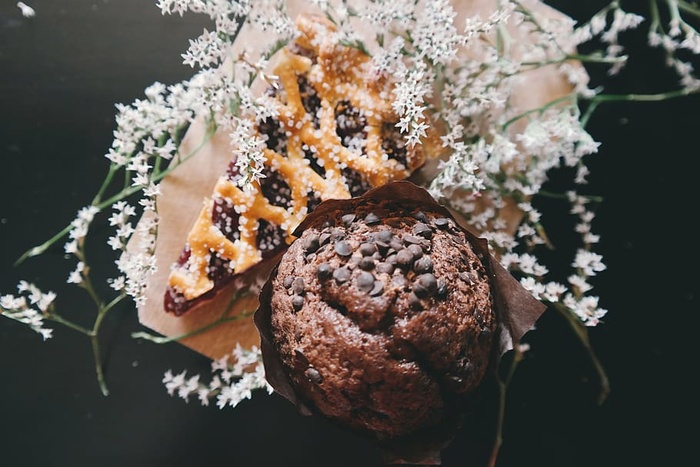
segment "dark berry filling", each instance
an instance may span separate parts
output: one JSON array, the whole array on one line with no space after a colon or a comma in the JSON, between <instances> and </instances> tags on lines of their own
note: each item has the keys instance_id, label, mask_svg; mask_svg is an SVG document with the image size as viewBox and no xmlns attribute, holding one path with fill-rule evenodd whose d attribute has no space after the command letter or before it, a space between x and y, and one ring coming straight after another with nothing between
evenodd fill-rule
<instances>
[{"instance_id":1,"label":"dark berry filling","mask_svg":"<svg viewBox=\"0 0 700 467\"><path fill-rule=\"evenodd\" d=\"M303 75L298 75L297 80L302 104L307 113L311 116L314 127L319 128L319 112L321 108L321 101L316 90Z\"/></svg>"},{"instance_id":2,"label":"dark berry filling","mask_svg":"<svg viewBox=\"0 0 700 467\"><path fill-rule=\"evenodd\" d=\"M292 193L291 189L285 180L280 175L277 171L266 171L266 176L260 180L261 191L263 195L272 205L287 208L292 205Z\"/></svg>"},{"instance_id":3,"label":"dark berry filling","mask_svg":"<svg viewBox=\"0 0 700 467\"><path fill-rule=\"evenodd\" d=\"M212 219L214 224L225 236L229 240L233 242L239 237L239 232L238 227L240 215L235 211L234 206L231 202L222 198L215 198L213 203L212 214Z\"/></svg>"},{"instance_id":4,"label":"dark berry filling","mask_svg":"<svg viewBox=\"0 0 700 467\"><path fill-rule=\"evenodd\" d=\"M265 220L261 219L258 226L256 240L257 246L261 253L263 259L264 259L274 256L281 248L285 246L285 240L286 232L278 225Z\"/></svg>"},{"instance_id":5,"label":"dark berry filling","mask_svg":"<svg viewBox=\"0 0 700 467\"><path fill-rule=\"evenodd\" d=\"M404 136L396 126L395 123L387 122L382 125L382 148L389 158L394 159L405 166L407 166L407 150Z\"/></svg>"},{"instance_id":6,"label":"dark berry filling","mask_svg":"<svg viewBox=\"0 0 700 467\"><path fill-rule=\"evenodd\" d=\"M263 139L265 139L265 143L267 148L282 155L286 156L287 152L286 143L287 139L283 128L278 120L274 120L270 118L267 118L257 123L258 131Z\"/></svg>"},{"instance_id":7,"label":"dark berry filling","mask_svg":"<svg viewBox=\"0 0 700 467\"><path fill-rule=\"evenodd\" d=\"M367 124L366 120L363 114L348 101L345 100L338 103L335 108L336 122L336 132L340 139L343 146L360 151L364 151L364 144L367 134L365 129Z\"/></svg>"}]
</instances>

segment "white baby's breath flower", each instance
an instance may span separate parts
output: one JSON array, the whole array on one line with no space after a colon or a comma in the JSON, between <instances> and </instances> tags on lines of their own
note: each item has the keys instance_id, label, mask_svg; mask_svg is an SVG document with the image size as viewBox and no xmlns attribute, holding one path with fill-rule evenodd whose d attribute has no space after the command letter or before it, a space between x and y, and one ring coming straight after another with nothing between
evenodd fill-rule
<instances>
[{"instance_id":1,"label":"white baby's breath flower","mask_svg":"<svg viewBox=\"0 0 700 467\"><path fill-rule=\"evenodd\" d=\"M36 15L36 11L30 6L21 1L16 3L17 7L21 10L21 14L25 17L27 18L31 18L35 16Z\"/></svg>"},{"instance_id":2,"label":"white baby's breath flower","mask_svg":"<svg viewBox=\"0 0 700 467\"><path fill-rule=\"evenodd\" d=\"M576 257L572 265L574 267L581 271L586 276L594 276L599 272L604 271L606 268L602 261L602 256L593 252L579 249L576 255Z\"/></svg>"},{"instance_id":3,"label":"white baby's breath flower","mask_svg":"<svg viewBox=\"0 0 700 467\"><path fill-rule=\"evenodd\" d=\"M52 337L53 329L46 327L46 319L51 317L51 308L56 297L55 293L51 291L47 292L42 292L39 287L27 281L22 280L17 284L18 296L8 294L0 296L0 315L26 325L41 336L44 341Z\"/></svg>"},{"instance_id":4,"label":"white baby's breath flower","mask_svg":"<svg viewBox=\"0 0 700 467\"><path fill-rule=\"evenodd\" d=\"M201 405L208 405L211 399L216 399L217 408L235 407L244 400L252 397L253 391L264 388L271 394L271 388L264 377L264 368L260 351L256 346L246 349L237 344L231 353L220 358L212 361L212 377L209 384L203 383L199 375L187 378L185 371L174 377L169 369L165 374L163 379L166 389L171 396L176 394L187 401L191 395L196 394Z\"/></svg>"},{"instance_id":5,"label":"white baby's breath flower","mask_svg":"<svg viewBox=\"0 0 700 467\"><path fill-rule=\"evenodd\" d=\"M598 306L599 297L589 296L585 296L580 298L576 298L572 295L566 295L563 300L563 303L577 315L583 322L587 326L596 326L607 313L608 311Z\"/></svg>"}]
</instances>

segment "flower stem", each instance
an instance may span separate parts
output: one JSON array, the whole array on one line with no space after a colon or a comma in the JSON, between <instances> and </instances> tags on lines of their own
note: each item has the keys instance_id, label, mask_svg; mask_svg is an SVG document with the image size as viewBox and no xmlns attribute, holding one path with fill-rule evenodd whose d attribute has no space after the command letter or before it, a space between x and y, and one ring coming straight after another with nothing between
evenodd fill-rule
<instances>
[{"instance_id":1,"label":"flower stem","mask_svg":"<svg viewBox=\"0 0 700 467\"><path fill-rule=\"evenodd\" d=\"M605 370L602 364L597 357L593 349L589 339L587 329L583 324L566 306L561 303L553 303L554 308L560 312L572 329L587 352L592 365L597 374L600 387L597 400L598 405L603 404L607 398L610 392L610 384Z\"/></svg>"},{"instance_id":2,"label":"flower stem","mask_svg":"<svg viewBox=\"0 0 700 467\"><path fill-rule=\"evenodd\" d=\"M15 261L14 266L17 266L24 262L27 259L31 257L37 256L42 254L55 243L66 235L70 232L72 226L68 225L62 230L51 238L40 245L39 245L28 250L23 254Z\"/></svg>"},{"instance_id":3,"label":"flower stem","mask_svg":"<svg viewBox=\"0 0 700 467\"><path fill-rule=\"evenodd\" d=\"M99 387L101 392L104 396L108 396L109 392L104 375L104 371L101 356L99 338L98 333L94 332L90 337L93 354L95 365L96 374L98 382Z\"/></svg>"},{"instance_id":4,"label":"flower stem","mask_svg":"<svg viewBox=\"0 0 700 467\"><path fill-rule=\"evenodd\" d=\"M677 3L678 8L683 11L693 15L699 18L700 18L700 8L696 5L682 0L678 0Z\"/></svg>"},{"instance_id":5,"label":"flower stem","mask_svg":"<svg viewBox=\"0 0 700 467\"><path fill-rule=\"evenodd\" d=\"M28 258L38 256L44 253L57 242L71 231L72 225L68 225L48 240L43 243L28 250L21 255L14 265L17 266L23 262ZM92 205L101 210L139 191L142 187L134 186L128 186L104 201L100 201L104 190L104 185L94 199ZM153 181L159 181L166 176L181 163L194 156L213 136L217 128L215 124L209 124L205 135L200 144L176 164L153 176ZM114 172L112 166L107 177L111 179Z\"/></svg>"},{"instance_id":6,"label":"flower stem","mask_svg":"<svg viewBox=\"0 0 700 467\"><path fill-rule=\"evenodd\" d=\"M568 94L553 100L538 108L530 109L515 116L510 119L502 125L502 129L505 130L512 124L517 121L534 113L542 114L548 109L559 104L563 102L570 101L575 101L576 97L575 94Z\"/></svg>"},{"instance_id":7,"label":"flower stem","mask_svg":"<svg viewBox=\"0 0 700 467\"><path fill-rule=\"evenodd\" d=\"M700 92L700 89L692 89L685 88L661 93L647 94L601 94L590 98L590 104L581 118L581 123L582 127L586 127L588 121L593 113L601 103L612 102L658 102L674 98L686 96Z\"/></svg>"},{"instance_id":8,"label":"flower stem","mask_svg":"<svg viewBox=\"0 0 700 467\"><path fill-rule=\"evenodd\" d=\"M87 336L90 336L92 332L90 329L84 327L72 322L53 312L47 315L47 319L51 320L83 334Z\"/></svg>"},{"instance_id":9,"label":"flower stem","mask_svg":"<svg viewBox=\"0 0 700 467\"><path fill-rule=\"evenodd\" d=\"M131 338L148 340L157 344L163 344L177 341L203 333L224 323L234 321L248 317L252 315L254 311L243 310L234 316L227 316L235 303L238 299L250 294L251 290L244 290L238 291L234 294L226 307L219 317L214 321L194 330L175 336L166 337L162 336L158 336L145 332L140 332L132 333Z\"/></svg>"},{"instance_id":10,"label":"flower stem","mask_svg":"<svg viewBox=\"0 0 700 467\"><path fill-rule=\"evenodd\" d=\"M158 344L163 344L177 341L203 333L212 329L223 323L234 321L251 316L253 312L243 312L243 313L230 317L222 317L208 324L194 330L175 336L166 337L162 336L158 336L145 332L136 332L131 334L132 338L139 339L143 339Z\"/></svg>"},{"instance_id":11,"label":"flower stem","mask_svg":"<svg viewBox=\"0 0 700 467\"><path fill-rule=\"evenodd\" d=\"M508 367L504 379L497 375L498 393L498 402L497 421L494 440L489 460L488 467L494 467L501 447L503 443L503 432L505 416L506 397L508 386L512 379L518 364L522 360L523 354L517 348L513 350L513 354Z\"/></svg>"}]
</instances>

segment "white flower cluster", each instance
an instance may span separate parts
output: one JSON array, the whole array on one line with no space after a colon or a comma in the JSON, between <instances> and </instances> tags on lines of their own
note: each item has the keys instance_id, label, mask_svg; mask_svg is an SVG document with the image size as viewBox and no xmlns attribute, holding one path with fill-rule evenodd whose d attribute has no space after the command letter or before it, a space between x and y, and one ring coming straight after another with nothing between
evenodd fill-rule
<instances>
[{"instance_id":1,"label":"white flower cluster","mask_svg":"<svg viewBox=\"0 0 700 467\"><path fill-rule=\"evenodd\" d=\"M17 2L16 6L20 9L22 15L26 18L31 18L35 16L36 15L36 11L30 6L25 3L20 1L21 2Z\"/></svg>"},{"instance_id":2,"label":"white flower cluster","mask_svg":"<svg viewBox=\"0 0 700 467\"><path fill-rule=\"evenodd\" d=\"M121 254L116 263L118 268L123 274L110 280L111 287L118 291L123 291L132 298L137 305L142 305L145 301L146 284L149 276L155 273L157 268L154 254L157 230L157 214L154 208L154 199L159 192L156 185L155 190L149 190L147 197L142 199L143 214L135 229L128 220L137 213L134 207L123 201L118 202L113 205L114 212L110 219L110 224L116 228L115 235L109 238L109 245L115 250L120 250ZM133 248L127 248L128 242L135 233L135 238Z\"/></svg>"},{"instance_id":3,"label":"white flower cluster","mask_svg":"<svg viewBox=\"0 0 700 467\"><path fill-rule=\"evenodd\" d=\"M25 281L20 281L17 287L19 295L16 296L8 294L0 296L0 314L6 317L27 325L33 330L41 335L44 340L51 338L53 330L44 326L46 317L50 316L50 309L57 295L52 292L43 293L38 287Z\"/></svg>"},{"instance_id":4,"label":"white flower cluster","mask_svg":"<svg viewBox=\"0 0 700 467\"><path fill-rule=\"evenodd\" d=\"M71 224L71 228L68 235L70 240L64 245L64 251L69 254L74 255L79 259L75 268L70 274L67 280L68 283L83 284L84 280L85 264L83 260L82 247L84 240L88 233L89 227L95 216L100 210L95 206L88 206L79 210L78 214Z\"/></svg>"},{"instance_id":5,"label":"white flower cluster","mask_svg":"<svg viewBox=\"0 0 700 467\"><path fill-rule=\"evenodd\" d=\"M261 354L258 348L254 346L250 349L244 349L238 344L230 354L212 362L212 379L207 383L203 383L198 375L188 377L186 370L174 376L170 369L164 375L163 382L169 395L179 397L187 401L195 394L201 404L207 406L211 399L216 399L216 405L221 409L225 407L234 407L244 400L252 397L252 392L257 389L266 389L268 393L272 393L273 389L265 379L265 374Z\"/></svg>"}]
</instances>

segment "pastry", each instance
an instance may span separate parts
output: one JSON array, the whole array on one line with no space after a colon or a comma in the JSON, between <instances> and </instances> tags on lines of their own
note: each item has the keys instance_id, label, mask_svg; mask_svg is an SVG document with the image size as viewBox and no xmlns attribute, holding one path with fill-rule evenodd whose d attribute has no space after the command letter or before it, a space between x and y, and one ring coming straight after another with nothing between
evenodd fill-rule
<instances>
[{"instance_id":1,"label":"pastry","mask_svg":"<svg viewBox=\"0 0 700 467\"><path fill-rule=\"evenodd\" d=\"M408 147L396 124L399 119L391 107L391 83L389 78L371 73L371 58L360 50L340 44L334 34L335 27L321 16L301 15L297 19L298 38L279 52L278 63L273 72L279 79L279 85L266 91L280 103L279 118L255 121L255 130L266 141L264 178L254 182L251 189L241 187L239 170L234 159L217 182L210 198L206 200L198 218L189 232L181 254L169 273L164 300L165 310L176 315L181 315L211 297L226 284L278 255L292 241L295 228L322 200L350 198L392 181L406 179L425 162L428 153L419 145Z\"/></svg>"}]
</instances>

